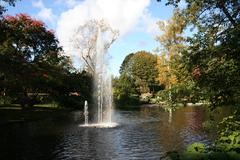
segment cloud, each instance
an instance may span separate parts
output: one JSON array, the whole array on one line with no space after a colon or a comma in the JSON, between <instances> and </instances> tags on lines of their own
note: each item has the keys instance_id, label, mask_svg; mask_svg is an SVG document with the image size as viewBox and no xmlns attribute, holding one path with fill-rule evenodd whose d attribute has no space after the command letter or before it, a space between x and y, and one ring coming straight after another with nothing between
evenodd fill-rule
<instances>
[{"instance_id":1,"label":"cloud","mask_svg":"<svg viewBox=\"0 0 240 160\"><path fill-rule=\"evenodd\" d=\"M141 18L140 22L139 27L140 30L145 32L149 34L151 34L155 36L157 34L159 34L159 28L157 24L158 21L160 21L160 19L151 15L151 14L146 8L144 12L144 13Z\"/></svg>"},{"instance_id":2,"label":"cloud","mask_svg":"<svg viewBox=\"0 0 240 160\"><path fill-rule=\"evenodd\" d=\"M146 47L148 44L148 42L143 40L141 40L137 42L137 45L140 47Z\"/></svg>"},{"instance_id":3,"label":"cloud","mask_svg":"<svg viewBox=\"0 0 240 160\"><path fill-rule=\"evenodd\" d=\"M67 4L68 7L72 7L78 4L80 2L76 0L58 0L55 2L62 4L63 3Z\"/></svg>"},{"instance_id":4,"label":"cloud","mask_svg":"<svg viewBox=\"0 0 240 160\"><path fill-rule=\"evenodd\" d=\"M187 4L185 0L181 0L178 5L179 8L181 9L185 9L187 6Z\"/></svg>"},{"instance_id":5,"label":"cloud","mask_svg":"<svg viewBox=\"0 0 240 160\"><path fill-rule=\"evenodd\" d=\"M57 34L60 42L66 52L68 52L70 48L69 43L70 39L73 35L76 28L91 19L103 19L110 24L113 29L118 29L121 37L132 31L136 29L136 27L141 21L142 17L146 16L145 10L150 4L150 0L137 0L139 1L133 0L85 0L71 9L61 14L57 26ZM151 15L148 15L148 19L149 17Z\"/></svg>"},{"instance_id":6,"label":"cloud","mask_svg":"<svg viewBox=\"0 0 240 160\"><path fill-rule=\"evenodd\" d=\"M47 8L43 3L42 0L37 0L39 1L33 2L33 7L40 9L40 10L37 15L39 18L45 21L47 21L51 23L51 24L55 24L54 23L56 19L56 17L53 13L51 8Z\"/></svg>"}]
</instances>

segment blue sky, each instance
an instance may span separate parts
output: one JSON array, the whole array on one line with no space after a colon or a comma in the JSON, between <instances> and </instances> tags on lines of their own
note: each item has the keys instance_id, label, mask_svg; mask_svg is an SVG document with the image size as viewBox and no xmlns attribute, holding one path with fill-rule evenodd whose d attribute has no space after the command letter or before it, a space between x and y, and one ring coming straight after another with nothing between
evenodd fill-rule
<instances>
[{"instance_id":1,"label":"blue sky","mask_svg":"<svg viewBox=\"0 0 240 160\"><path fill-rule=\"evenodd\" d=\"M48 28L55 30L60 40L66 39L66 35L68 35L68 31L63 28L72 25L69 20L69 16L70 14L73 18L72 22L80 21L84 18L94 17L94 15L109 14L114 13L111 16L107 15L112 25L120 28L120 36L111 47L108 52L110 56L109 66L110 70L113 75L118 75L119 68L126 55L130 53L142 50L153 52L154 49L160 45L154 39L156 35L160 34L159 30L157 29L156 22L160 20L167 20L172 16L173 7L165 5L164 1L160 3L155 0L23 0L18 2L17 2L15 7L8 7L8 10L6 14L13 15L17 13L26 13L35 18L42 20L46 24ZM113 3L118 3L119 7L113 8L117 5ZM101 10L109 10L109 12L105 12ZM90 13L95 12L97 13Z\"/></svg>"}]
</instances>

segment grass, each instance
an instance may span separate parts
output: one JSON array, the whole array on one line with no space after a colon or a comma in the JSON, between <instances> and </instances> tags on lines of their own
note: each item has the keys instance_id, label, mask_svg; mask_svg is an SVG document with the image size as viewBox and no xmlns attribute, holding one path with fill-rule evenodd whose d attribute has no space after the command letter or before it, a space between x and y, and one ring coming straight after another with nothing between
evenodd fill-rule
<instances>
[{"instance_id":1,"label":"grass","mask_svg":"<svg viewBox=\"0 0 240 160\"><path fill-rule=\"evenodd\" d=\"M56 119L61 120L62 115L65 115L70 113L71 111L71 109L65 108L60 107L55 104L50 103L48 104L38 104L28 108L24 109L19 105L21 104L10 104L6 105L0 104L0 126L5 125L16 123L30 122L35 121L40 121L48 119L52 119L52 118Z\"/></svg>"},{"instance_id":2,"label":"grass","mask_svg":"<svg viewBox=\"0 0 240 160\"><path fill-rule=\"evenodd\" d=\"M46 104L37 104L32 107L29 107L29 109L37 110L40 109L64 109L55 103L48 103ZM21 110L23 109L20 104L0 104L0 109L7 110Z\"/></svg>"},{"instance_id":3,"label":"grass","mask_svg":"<svg viewBox=\"0 0 240 160\"><path fill-rule=\"evenodd\" d=\"M35 107L48 108L60 108L60 106L59 106L55 103L49 103L47 104L37 104L33 106Z\"/></svg>"}]
</instances>

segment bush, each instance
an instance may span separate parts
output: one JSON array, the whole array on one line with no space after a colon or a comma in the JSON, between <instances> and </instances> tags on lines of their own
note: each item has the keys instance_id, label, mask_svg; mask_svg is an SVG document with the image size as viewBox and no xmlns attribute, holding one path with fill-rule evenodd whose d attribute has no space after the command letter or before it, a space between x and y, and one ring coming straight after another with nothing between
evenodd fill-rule
<instances>
[{"instance_id":1,"label":"bush","mask_svg":"<svg viewBox=\"0 0 240 160\"><path fill-rule=\"evenodd\" d=\"M186 150L187 153L203 153L207 150L205 150L205 145L201 143L194 143L190 145L189 145Z\"/></svg>"},{"instance_id":2,"label":"bush","mask_svg":"<svg viewBox=\"0 0 240 160\"><path fill-rule=\"evenodd\" d=\"M145 103L149 103L151 98L152 98L152 94L150 93L143 93L142 95L141 93L140 100L140 101Z\"/></svg>"},{"instance_id":3,"label":"bush","mask_svg":"<svg viewBox=\"0 0 240 160\"><path fill-rule=\"evenodd\" d=\"M84 103L85 99L83 97L79 96L66 96L62 95L62 96L55 97L55 101L59 103L59 106L66 108L72 108L79 109L83 109L84 105Z\"/></svg>"},{"instance_id":4,"label":"bush","mask_svg":"<svg viewBox=\"0 0 240 160\"><path fill-rule=\"evenodd\" d=\"M235 111L234 115L224 118L222 122L220 122L219 127L219 136L215 143L214 147L213 148L214 151L229 152L233 152L240 153L240 117L237 111L236 113Z\"/></svg>"},{"instance_id":5,"label":"bush","mask_svg":"<svg viewBox=\"0 0 240 160\"><path fill-rule=\"evenodd\" d=\"M216 125L217 127L217 123L215 121L211 120L208 120L202 123L202 125L203 129L208 132L212 131L217 129Z\"/></svg>"},{"instance_id":6,"label":"bush","mask_svg":"<svg viewBox=\"0 0 240 160\"><path fill-rule=\"evenodd\" d=\"M2 105L11 104L13 100L11 97L7 96L0 96L0 104Z\"/></svg>"}]
</instances>

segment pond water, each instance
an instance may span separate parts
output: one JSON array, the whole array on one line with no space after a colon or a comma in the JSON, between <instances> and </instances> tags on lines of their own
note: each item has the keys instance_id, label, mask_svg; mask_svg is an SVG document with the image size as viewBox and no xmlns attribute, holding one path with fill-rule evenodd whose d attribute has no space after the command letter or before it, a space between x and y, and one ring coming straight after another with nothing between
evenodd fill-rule
<instances>
[{"instance_id":1,"label":"pond water","mask_svg":"<svg viewBox=\"0 0 240 160\"><path fill-rule=\"evenodd\" d=\"M9 160L13 159L20 160L67 160L90 159L119 159L123 160L132 159L162 159L166 154L166 152L174 150L183 151L187 145L193 142L201 142L206 144L210 144L215 136L204 133L201 126L202 122L206 120L206 113L202 108L194 107L185 107L174 112L171 117L165 112L158 108L143 108L137 111L114 111L115 121L120 125L115 128L89 128L79 127L79 124L84 124L81 112L73 112L50 117L42 120L14 123L0 126L0 159L4 159Z\"/></svg>"}]
</instances>

